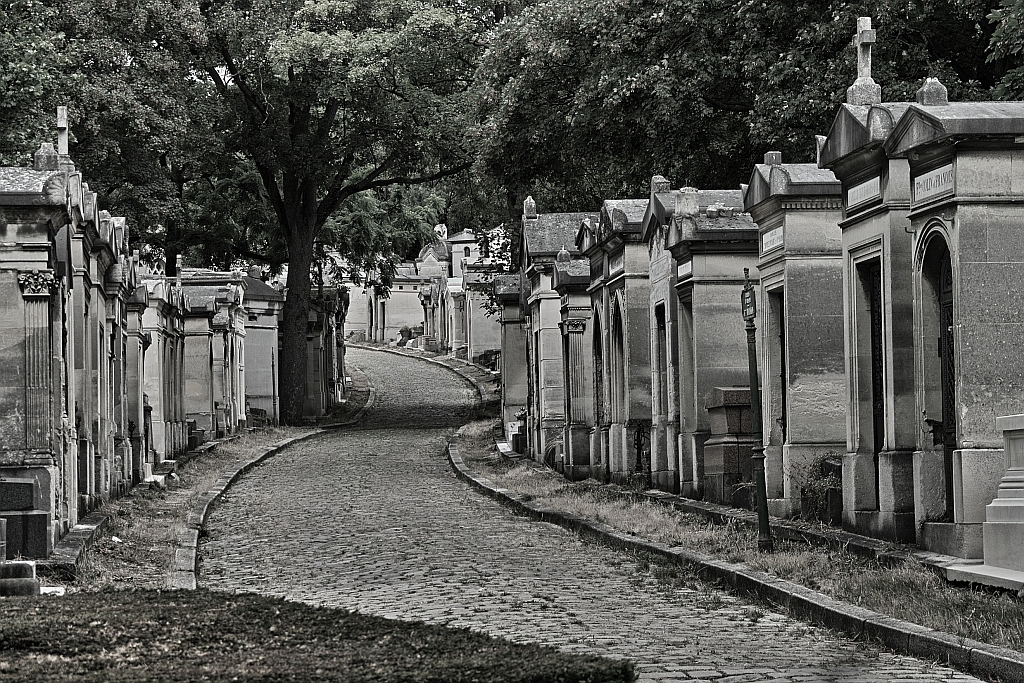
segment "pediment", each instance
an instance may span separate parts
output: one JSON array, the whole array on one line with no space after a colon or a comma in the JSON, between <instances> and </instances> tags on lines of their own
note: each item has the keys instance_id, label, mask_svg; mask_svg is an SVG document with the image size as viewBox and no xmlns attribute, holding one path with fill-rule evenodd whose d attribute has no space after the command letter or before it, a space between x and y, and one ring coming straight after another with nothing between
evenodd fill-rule
<instances>
[{"instance_id":1,"label":"pediment","mask_svg":"<svg viewBox=\"0 0 1024 683\"><path fill-rule=\"evenodd\" d=\"M821 148L819 167L829 167L837 161L870 143L871 139L867 125L868 114L870 108L866 106L843 105L840 109Z\"/></svg>"},{"instance_id":2,"label":"pediment","mask_svg":"<svg viewBox=\"0 0 1024 683\"><path fill-rule=\"evenodd\" d=\"M771 194L771 179L772 167L762 164L755 165L749 181L743 193L743 210L746 211L769 198Z\"/></svg>"},{"instance_id":3,"label":"pediment","mask_svg":"<svg viewBox=\"0 0 1024 683\"><path fill-rule=\"evenodd\" d=\"M931 142L943 136L946 132L940 121L923 111L915 107L907 110L897 123L885 146L886 152L891 156L899 157L903 156L911 149Z\"/></svg>"}]
</instances>

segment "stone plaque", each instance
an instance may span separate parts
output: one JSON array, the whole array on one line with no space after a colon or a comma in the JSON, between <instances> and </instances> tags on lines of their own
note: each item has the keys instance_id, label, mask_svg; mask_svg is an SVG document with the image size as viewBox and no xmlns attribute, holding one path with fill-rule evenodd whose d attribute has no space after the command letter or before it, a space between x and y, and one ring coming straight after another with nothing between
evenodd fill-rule
<instances>
[{"instance_id":1,"label":"stone plaque","mask_svg":"<svg viewBox=\"0 0 1024 683\"><path fill-rule=\"evenodd\" d=\"M955 183L955 172L952 162L923 174L913 177L914 203L918 203L953 192Z\"/></svg>"},{"instance_id":2,"label":"stone plaque","mask_svg":"<svg viewBox=\"0 0 1024 683\"><path fill-rule=\"evenodd\" d=\"M784 238L783 229L781 226L765 232L762 236L762 245L761 250L763 254L784 245Z\"/></svg>"},{"instance_id":3,"label":"stone plaque","mask_svg":"<svg viewBox=\"0 0 1024 683\"><path fill-rule=\"evenodd\" d=\"M881 198L880 179L879 175L868 180L853 186L848 189L847 194L847 209L851 209L871 201Z\"/></svg>"},{"instance_id":4,"label":"stone plaque","mask_svg":"<svg viewBox=\"0 0 1024 683\"><path fill-rule=\"evenodd\" d=\"M689 277L692 275L692 261L686 261L681 263L677 267L677 278L681 279Z\"/></svg>"},{"instance_id":5,"label":"stone plaque","mask_svg":"<svg viewBox=\"0 0 1024 683\"><path fill-rule=\"evenodd\" d=\"M623 271L624 267L624 254L621 252L612 255L609 261L609 273L612 274Z\"/></svg>"}]
</instances>

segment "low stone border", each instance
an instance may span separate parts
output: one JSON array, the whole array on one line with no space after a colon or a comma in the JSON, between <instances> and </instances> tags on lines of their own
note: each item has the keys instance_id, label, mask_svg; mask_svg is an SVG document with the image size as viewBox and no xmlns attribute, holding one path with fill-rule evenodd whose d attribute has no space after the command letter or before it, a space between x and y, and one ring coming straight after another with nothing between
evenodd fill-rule
<instances>
[{"instance_id":1,"label":"low stone border","mask_svg":"<svg viewBox=\"0 0 1024 683\"><path fill-rule=\"evenodd\" d=\"M702 554L635 537L602 524L524 501L513 492L499 487L487 478L476 475L466 467L459 453L458 433L448 446L448 459L457 477L521 515L560 526L592 540L620 550L649 553L675 564L693 567L705 578L718 581L736 591L757 597L785 608L796 618L842 631L853 638L879 642L897 652L939 662L972 674L1006 683L1024 683L1024 654L927 628L846 603L799 585L741 565L724 562Z\"/></svg>"},{"instance_id":2,"label":"low stone border","mask_svg":"<svg viewBox=\"0 0 1024 683\"><path fill-rule=\"evenodd\" d=\"M74 527L57 542L52 553L46 558L35 561L39 575L70 582L76 579L79 566L86 552L93 542L107 528L110 514L100 509L83 516ZM224 438L204 443L195 449L179 456L175 463L183 464L208 451L214 449L219 445L238 438L241 434L235 434ZM136 490L141 483L129 492Z\"/></svg>"},{"instance_id":3,"label":"low stone border","mask_svg":"<svg viewBox=\"0 0 1024 683\"><path fill-rule=\"evenodd\" d=\"M229 472L223 473L214 485L200 496L195 505L186 518L185 529L179 533L172 561L170 583L171 589L195 590L197 586L199 537L208 517L213 504L221 498L230 486L242 476L267 459L286 447L324 433L324 429L317 429L306 434L283 440L271 446Z\"/></svg>"}]
</instances>

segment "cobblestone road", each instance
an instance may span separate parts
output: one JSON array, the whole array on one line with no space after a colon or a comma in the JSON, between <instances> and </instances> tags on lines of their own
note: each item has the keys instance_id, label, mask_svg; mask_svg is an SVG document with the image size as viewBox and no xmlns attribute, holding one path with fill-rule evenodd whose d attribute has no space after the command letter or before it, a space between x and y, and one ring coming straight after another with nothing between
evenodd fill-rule
<instances>
[{"instance_id":1,"label":"cobblestone road","mask_svg":"<svg viewBox=\"0 0 1024 683\"><path fill-rule=\"evenodd\" d=\"M558 527L524 520L472 491L453 477L441 453L448 435L469 418L473 393L456 375L434 365L377 351L350 350L350 361L367 373L377 389L376 402L360 428L332 433L283 451L238 482L210 518L208 539L202 547L203 568L200 583L216 589L253 591L394 618L463 626L516 640L554 644L564 649L631 658L645 681L710 680L725 683L744 681L969 681L978 680L935 664L880 651L780 615L769 613L714 588L669 591L627 555L584 542Z\"/></svg>"}]
</instances>

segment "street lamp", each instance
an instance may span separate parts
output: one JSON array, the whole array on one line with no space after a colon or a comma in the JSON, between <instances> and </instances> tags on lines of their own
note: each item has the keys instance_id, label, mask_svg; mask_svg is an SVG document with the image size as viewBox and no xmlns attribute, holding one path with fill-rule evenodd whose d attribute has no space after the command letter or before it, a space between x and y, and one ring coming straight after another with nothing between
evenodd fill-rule
<instances>
[{"instance_id":1,"label":"street lamp","mask_svg":"<svg viewBox=\"0 0 1024 683\"><path fill-rule=\"evenodd\" d=\"M758 550L762 552L772 552L773 544L768 513L765 474L765 460L761 421L761 409L760 390L756 351L756 327L754 321L757 314L755 292L749 278L749 269L744 267L744 285L741 295L741 306L747 337L752 431L754 435L754 444L752 450L752 460L757 502L758 524Z\"/></svg>"}]
</instances>

